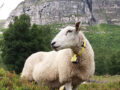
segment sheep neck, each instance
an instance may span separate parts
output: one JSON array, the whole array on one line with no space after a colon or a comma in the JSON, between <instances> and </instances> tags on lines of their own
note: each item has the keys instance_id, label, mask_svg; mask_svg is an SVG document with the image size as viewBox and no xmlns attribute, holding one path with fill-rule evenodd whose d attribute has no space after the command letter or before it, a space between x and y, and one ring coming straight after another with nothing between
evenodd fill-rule
<instances>
[{"instance_id":1,"label":"sheep neck","mask_svg":"<svg viewBox=\"0 0 120 90\"><path fill-rule=\"evenodd\" d=\"M82 41L84 40L82 34L78 35L79 40L78 38L78 44L77 42L76 46L72 47L73 54L74 52L78 57L79 55L78 54L79 52L82 48Z\"/></svg>"}]
</instances>

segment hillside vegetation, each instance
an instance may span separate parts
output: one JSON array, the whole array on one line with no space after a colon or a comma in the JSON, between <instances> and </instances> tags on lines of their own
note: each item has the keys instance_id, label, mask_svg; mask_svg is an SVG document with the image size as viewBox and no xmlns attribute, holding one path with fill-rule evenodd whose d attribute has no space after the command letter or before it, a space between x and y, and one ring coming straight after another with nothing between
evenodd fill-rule
<instances>
[{"instance_id":1,"label":"hillside vegetation","mask_svg":"<svg viewBox=\"0 0 120 90\"><path fill-rule=\"evenodd\" d=\"M92 45L93 48L95 52L95 56L96 68L96 74L99 75L109 74L113 75L116 74L120 74L120 59L119 55L120 51L120 39L119 41L120 37L120 26L114 25L102 24L98 24L100 25L92 26L88 26L86 30L83 30L86 36ZM52 27L54 29L63 27L65 25L57 24L53 24L49 26ZM53 32L52 33L52 37L54 37L58 31L53 30L55 31ZM0 34L0 39L2 38L2 34ZM3 29L2 30L3 32Z\"/></svg>"},{"instance_id":2,"label":"hillside vegetation","mask_svg":"<svg viewBox=\"0 0 120 90\"><path fill-rule=\"evenodd\" d=\"M0 89L3 90L49 90L48 87L43 85L40 87L34 84L36 83L32 82L31 83L23 79L20 79L19 75L18 75L13 72L12 73L8 71L6 71L2 68L0 68Z\"/></svg>"},{"instance_id":3,"label":"hillside vegetation","mask_svg":"<svg viewBox=\"0 0 120 90\"><path fill-rule=\"evenodd\" d=\"M120 59L119 55L120 51L120 39L119 41L120 37L120 26L114 25L102 24L98 24L100 25L92 26L88 26L86 30L83 30L86 36L92 45L93 48L95 52L95 56L96 68L96 73L97 75L112 74L110 75L116 74L120 74ZM49 26L53 29L64 27L63 26L65 25L57 24L53 24ZM52 37L54 37L58 31L53 30L52 33L53 34ZM0 39L2 39L2 34L0 34ZM48 46L49 45L51 44L47 44L47 48ZM1 29L2 31L4 30L2 29ZM42 32L45 33L47 32ZM46 46L45 44L44 46Z\"/></svg>"},{"instance_id":4,"label":"hillside vegetation","mask_svg":"<svg viewBox=\"0 0 120 90\"><path fill-rule=\"evenodd\" d=\"M3 70L5 69L0 68L0 89L3 90L50 90L46 85L45 87L44 82L42 86L39 86L37 85L33 82L29 82L23 79L20 79L20 76L16 74L13 72L12 73L8 71ZM91 83L83 84L79 86L79 90L119 90L120 88L120 76L95 76L91 79L97 82Z\"/></svg>"},{"instance_id":5,"label":"hillside vegetation","mask_svg":"<svg viewBox=\"0 0 120 90\"><path fill-rule=\"evenodd\" d=\"M95 56L96 68L96 74L100 74L98 75L105 74L120 74L120 56L119 58L120 52L120 26L114 25L103 24L99 24L99 25L87 27L87 31L85 33L88 39L92 45L93 48L95 52Z\"/></svg>"},{"instance_id":6,"label":"hillside vegetation","mask_svg":"<svg viewBox=\"0 0 120 90\"><path fill-rule=\"evenodd\" d=\"M53 37L59 32L58 28L60 28L66 25L67 24L61 25L62 24L42 25L35 25L37 24L32 25L30 24L30 20L29 16L22 15L18 17L15 18L15 22L10 24L8 29L4 30L2 27L0 30L2 32L4 32L4 34L0 34L0 84L0 89L5 90L49 90L49 88L43 84L42 86L37 86L34 81L30 83L23 79L22 81L20 78L20 74L16 74L16 73L20 73L23 67L25 61L28 56L32 53L39 51L47 51L52 50L50 47L50 43ZM84 84L79 87L79 90L120 90L120 76L115 74L120 74L120 26L114 25L103 24L99 24L99 25L92 26L88 26L85 30L83 30L86 36L92 45L93 48L95 52L95 58L96 68L95 75L104 75L102 76L95 76L91 79L94 83ZM3 58L1 58L1 53L2 55ZM116 75L114 76L109 76L111 75ZM6 70L10 70L11 71L6 71ZM15 71L17 72L12 72Z\"/></svg>"}]
</instances>

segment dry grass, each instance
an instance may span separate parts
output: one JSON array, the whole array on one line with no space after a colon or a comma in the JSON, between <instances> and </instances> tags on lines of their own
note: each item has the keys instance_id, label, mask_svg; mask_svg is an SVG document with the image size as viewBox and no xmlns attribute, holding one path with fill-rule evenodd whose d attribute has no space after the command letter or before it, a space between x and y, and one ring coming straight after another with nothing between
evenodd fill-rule
<instances>
[{"instance_id":1,"label":"dry grass","mask_svg":"<svg viewBox=\"0 0 120 90\"><path fill-rule=\"evenodd\" d=\"M0 89L3 90L51 90L48 87L43 84L42 86L37 86L33 81L32 83L27 81L23 79L20 79L19 75L18 75L13 72L6 71L2 68L0 68ZM91 83L83 84L79 86L79 90L120 90L120 75L111 76L107 75L103 76L95 76L90 79L96 82Z\"/></svg>"}]
</instances>

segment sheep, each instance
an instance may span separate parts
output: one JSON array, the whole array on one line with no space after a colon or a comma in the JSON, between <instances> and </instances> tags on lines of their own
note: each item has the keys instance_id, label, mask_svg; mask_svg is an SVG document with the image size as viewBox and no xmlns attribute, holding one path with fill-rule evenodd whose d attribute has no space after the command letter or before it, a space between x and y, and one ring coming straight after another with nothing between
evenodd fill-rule
<instances>
[{"instance_id":1,"label":"sheep","mask_svg":"<svg viewBox=\"0 0 120 90\"><path fill-rule=\"evenodd\" d=\"M44 57L42 53L43 52L38 52L36 53L35 53L28 57L25 62L21 75L21 78L25 77L24 78L29 81L34 81L33 76L32 77L33 70L36 64L42 61L43 59L42 58Z\"/></svg>"},{"instance_id":2,"label":"sheep","mask_svg":"<svg viewBox=\"0 0 120 90\"><path fill-rule=\"evenodd\" d=\"M44 52L38 52L32 55L26 60L22 73L21 77L24 77L28 79L28 80L32 80L36 81L40 86L44 81L44 84L48 86L53 90L60 87L60 86L64 85L64 89L67 90L78 90L78 85L79 85L83 82L89 80L90 77L94 75L95 68L94 57L94 52L89 42L80 29L80 22L77 22L75 26L76 27L70 26L68 26L62 29L51 42L52 48L56 51ZM76 58L75 56L76 59L73 63L72 59L75 54ZM79 56L79 52L82 51L82 52ZM84 45L85 44L87 45Z\"/></svg>"}]
</instances>

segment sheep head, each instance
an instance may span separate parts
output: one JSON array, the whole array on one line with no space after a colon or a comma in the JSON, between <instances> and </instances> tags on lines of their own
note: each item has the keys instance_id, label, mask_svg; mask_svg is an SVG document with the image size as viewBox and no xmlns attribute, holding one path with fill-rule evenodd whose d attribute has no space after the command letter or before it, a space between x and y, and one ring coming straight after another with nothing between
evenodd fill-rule
<instances>
[{"instance_id":1,"label":"sheep head","mask_svg":"<svg viewBox=\"0 0 120 90\"><path fill-rule=\"evenodd\" d=\"M61 30L52 41L51 44L52 48L57 51L58 50L64 49L67 48L72 48L76 46L79 42L79 31L81 30L80 27L80 22L77 22L75 25L75 27L71 26L68 26L62 29Z\"/></svg>"}]
</instances>

